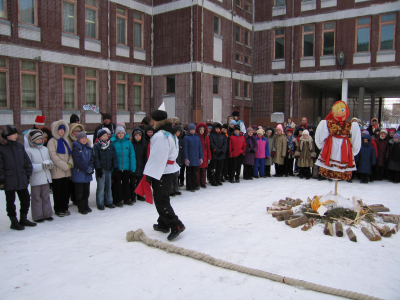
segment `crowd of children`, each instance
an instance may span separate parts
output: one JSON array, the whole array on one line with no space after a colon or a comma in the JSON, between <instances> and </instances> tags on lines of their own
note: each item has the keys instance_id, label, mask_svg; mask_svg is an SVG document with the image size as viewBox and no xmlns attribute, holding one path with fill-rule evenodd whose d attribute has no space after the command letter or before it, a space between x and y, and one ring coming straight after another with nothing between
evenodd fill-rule
<instances>
[{"instance_id":1,"label":"crowd of children","mask_svg":"<svg viewBox=\"0 0 400 300\"><path fill-rule=\"evenodd\" d=\"M109 124L97 128L93 146L88 140L83 126L77 122L69 125L63 119L53 123L50 129L42 126L25 132L25 147L17 142L18 132L14 126L8 125L3 128L0 140L0 189L5 190L8 215L11 221L11 229L23 230L25 226L34 226L38 223L53 220L50 194L53 194L55 214L60 217L68 216L69 197L77 205L79 213L85 215L93 211L89 206L90 184L94 176L97 182L96 203L98 210L132 205L137 200L146 200L134 192L142 178L149 151L149 143L154 132L153 126L145 123L133 130L132 137L125 132L125 123ZM289 122L285 128L279 123L276 128L253 125L243 132L244 122L237 120L237 113L234 118L229 117L226 124L217 123L211 124L189 124L186 132L177 117L173 119L175 135L179 143L179 154L176 161L181 170L175 173L170 195L174 196L183 194L179 191L186 177L186 190L193 192L202 188L207 188L207 181L213 186L221 186L224 182L239 183L242 167L244 180L271 177L271 165L275 167L275 177L288 177L297 172L300 179L318 178L322 180L314 163L320 152L314 141L315 126L295 127L294 123ZM373 137L369 131L362 131L362 147L356 158L357 172L353 172L353 178L359 176L361 183L386 179L396 183L400 182L400 133L393 129L388 130L375 128ZM15 209L15 192L21 201L20 220L18 221ZM32 218L35 224L26 218L31 204ZM31 187L30 195L28 191L29 183Z\"/></svg>"}]
</instances>

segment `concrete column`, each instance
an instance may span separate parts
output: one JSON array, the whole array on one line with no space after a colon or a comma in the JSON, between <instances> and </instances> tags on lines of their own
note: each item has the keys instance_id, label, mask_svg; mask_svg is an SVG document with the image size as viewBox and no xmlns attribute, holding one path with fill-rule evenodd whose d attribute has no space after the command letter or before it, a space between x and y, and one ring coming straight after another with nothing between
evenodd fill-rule
<instances>
[{"instance_id":1,"label":"concrete column","mask_svg":"<svg viewBox=\"0 0 400 300\"><path fill-rule=\"evenodd\" d=\"M362 121L363 121L364 103L365 88L364 87L360 87L359 90L359 97L358 114L358 118Z\"/></svg>"},{"instance_id":2,"label":"concrete column","mask_svg":"<svg viewBox=\"0 0 400 300\"><path fill-rule=\"evenodd\" d=\"M370 115L370 120L368 121L372 120L373 116L374 118L375 112L375 94L371 94L371 100Z\"/></svg>"},{"instance_id":3,"label":"concrete column","mask_svg":"<svg viewBox=\"0 0 400 300\"><path fill-rule=\"evenodd\" d=\"M345 102L347 105L348 99L348 79L343 79L342 82L342 98L341 100Z\"/></svg>"}]
</instances>

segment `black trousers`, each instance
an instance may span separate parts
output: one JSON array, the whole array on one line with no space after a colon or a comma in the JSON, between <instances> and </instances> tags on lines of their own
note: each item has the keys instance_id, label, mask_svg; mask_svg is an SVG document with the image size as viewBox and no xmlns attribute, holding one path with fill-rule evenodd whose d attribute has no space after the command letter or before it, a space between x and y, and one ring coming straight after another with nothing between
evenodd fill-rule
<instances>
[{"instance_id":1,"label":"black trousers","mask_svg":"<svg viewBox=\"0 0 400 300\"><path fill-rule=\"evenodd\" d=\"M189 190L194 190L196 187L196 171L198 167L196 166L187 166L186 169L186 189Z\"/></svg>"},{"instance_id":2,"label":"black trousers","mask_svg":"<svg viewBox=\"0 0 400 300\"><path fill-rule=\"evenodd\" d=\"M284 175L293 175L293 170L294 158L291 158L285 157L284 162Z\"/></svg>"},{"instance_id":3,"label":"black trousers","mask_svg":"<svg viewBox=\"0 0 400 300\"><path fill-rule=\"evenodd\" d=\"M400 171L389 170L390 180L391 182L398 183L400 182Z\"/></svg>"},{"instance_id":4,"label":"black trousers","mask_svg":"<svg viewBox=\"0 0 400 300\"><path fill-rule=\"evenodd\" d=\"M76 202L79 211L83 211L87 209L89 207L88 203L88 199L90 194L90 182L86 183L75 183L75 192Z\"/></svg>"},{"instance_id":5,"label":"black trousers","mask_svg":"<svg viewBox=\"0 0 400 300\"><path fill-rule=\"evenodd\" d=\"M64 177L57 179L53 179L53 193L54 205L54 209L55 213L68 211L69 195L69 191L70 181L68 177Z\"/></svg>"},{"instance_id":6,"label":"black trousers","mask_svg":"<svg viewBox=\"0 0 400 300\"><path fill-rule=\"evenodd\" d=\"M137 199L136 198L137 194L136 195L135 191L143 176L144 175L138 176L136 176L135 173L132 173L130 176L130 182L131 194L130 192L131 198L129 198L133 201Z\"/></svg>"},{"instance_id":7,"label":"black trousers","mask_svg":"<svg viewBox=\"0 0 400 300\"><path fill-rule=\"evenodd\" d=\"M185 170L186 166L184 163L180 168L179 179L179 183L184 184L185 174Z\"/></svg>"},{"instance_id":8,"label":"black trousers","mask_svg":"<svg viewBox=\"0 0 400 300\"><path fill-rule=\"evenodd\" d=\"M125 201L130 200L131 196L130 175L131 171L118 171L115 175L113 179L113 181L115 189L116 198L112 199L114 203L118 203L122 201Z\"/></svg>"},{"instance_id":9,"label":"black trousers","mask_svg":"<svg viewBox=\"0 0 400 300\"><path fill-rule=\"evenodd\" d=\"M182 227L183 225L174 211L170 203L170 194L172 182L174 177L174 173L169 174L165 174L158 180L153 179L152 182L154 201L155 206L159 215L158 219L157 221L160 227L176 229L177 226ZM195 168L194 166L190 168Z\"/></svg>"},{"instance_id":10,"label":"black trousers","mask_svg":"<svg viewBox=\"0 0 400 300\"><path fill-rule=\"evenodd\" d=\"M219 160L213 159L215 160L212 160L209 168L210 170L211 175L210 177L211 183L221 182L221 176L223 172L224 166L224 160Z\"/></svg>"},{"instance_id":11,"label":"black trousers","mask_svg":"<svg viewBox=\"0 0 400 300\"><path fill-rule=\"evenodd\" d=\"M384 179L384 173L385 169L384 166L376 166L376 179L379 181Z\"/></svg>"},{"instance_id":12,"label":"black trousers","mask_svg":"<svg viewBox=\"0 0 400 300\"><path fill-rule=\"evenodd\" d=\"M284 165L282 165L275 163L275 175L279 176L283 176L284 172Z\"/></svg>"},{"instance_id":13,"label":"black trousers","mask_svg":"<svg viewBox=\"0 0 400 300\"><path fill-rule=\"evenodd\" d=\"M253 170L253 166L252 165L248 165L244 164L243 171L243 178L246 179L251 179L252 177Z\"/></svg>"},{"instance_id":14,"label":"black trousers","mask_svg":"<svg viewBox=\"0 0 400 300\"><path fill-rule=\"evenodd\" d=\"M271 166L269 165L265 165L265 175L269 177L271 176Z\"/></svg>"},{"instance_id":15,"label":"black trousers","mask_svg":"<svg viewBox=\"0 0 400 300\"><path fill-rule=\"evenodd\" d=\"M242 155L238 155L240 156L230 158L230 180L234 180L233 179L239 180L240 175L241 173L241 169L243 161L244 156Z\"/></svg>"},{"instance_id":16,"label":"black trousers","mask_svg":"<svg viewBox=\"0 0 400 300\"><path fill-rule=\"evenodd\" d=\"M302 176L307 177L305 178L310 178L311 176L310 167L299 167L299 175Z\"/></svg>"},{"instance_id":17,"label":"black trousers","mask_svg":"<svg viewBox=\"0 0 400 300\"><path fill-rule=\"evenodd\" d=\"M71 199L71 201L75 203L76 202L75 191L75 183L71 180L69 180L69 197L67 198Z\"/></svg>"},{"instance_id":18,"label":"black trousers","mask_svg":"<svg viewBox=\"0 0 400 300\"><path fill-rule=\"evenodd\" d=\"M15 194L16 192L20 201L20 216L27 216L29 210L30 204L30 196L29 192L27 188L25 188L25 189L13 191L5 191L6 201L6 205L7 215L10 217L15 217L17 216L16 212L15 199Z\"/></svg>"},{"instance_id":19,"label":"black trousers","mask_svg":"<svg viewBox=\"0 0 400 300\"><path fill-rule=\"evenodd\" d=\"M231 169L230 162L230 158L228 157L228 153L226 153L226 158L224 160L223 173L223 177L224 175L225 179L227 179L230 173L230 167Z\"/></svg>"},{"instance_id":20,"label":"black trousers","mask_svg":"<svg viewBox=\"0 0 400 300\"><path fill-rule=\"evenodd\" d=\"M365 173L359 173L360 178L360 182L363 183L368 183L369 181L369 174Z\"/></svg>"}]
</instances>

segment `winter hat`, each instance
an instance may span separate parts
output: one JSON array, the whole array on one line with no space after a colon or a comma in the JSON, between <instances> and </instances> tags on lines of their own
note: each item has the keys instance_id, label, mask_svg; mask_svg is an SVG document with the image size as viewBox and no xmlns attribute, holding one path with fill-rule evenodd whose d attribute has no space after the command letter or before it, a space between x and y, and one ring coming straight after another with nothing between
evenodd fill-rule
<instances>
[{"instance_id":1,"label":"winter hat","mask_svg":"<svg viewBox=\"0 0 400 300\"><path fill-rule=\"evenodd\" d=\"M152 119L154 119L156 121L160 121L164 120L168 118L167 112L162 110L157 110L155 111L154 111L152 115Z\"/></svg>"},{"instance_id":2,"label":"winter hat","mask_svg":"<svg viewBox=\"0 0 400 300\"><path fill-rule=\"evenodd\" d=\"M79 143L80 139L85 138L87 138L87 136L85 132L83 131L82 131L78 133L77 136L77 140Z\"/></svg>"},{"instance_id":3,"label":"winter hat","mask_svg":"<svg viewBox=\"0 0 400 300\"><path fill-rule=\"evenodd\" d=\"M368 134L364 135L362 137L363 140L365 138L369 140L370 141L371 140L371 136Z\"/></svg>"},{"instance_id":4,"label":"winter hat","mask_svg":"<svg viewBox=\"0 0 400 300\"><path fill-rule=\"evenodd\" d=\"M293 133L293 128L291 127L286 127L285 130L285 132L288 132L289 131ZM306 131L305 129L303 132L304 135L304 131ZM307 132L309 133L308 130Z\"/></svg>"},{"instance_id":5,"label":"winter hat","mask_svg":"<svg viewBox=\"0 0 400 300\"><path fill-rule=\"evenodd\" d=\"M44 140L43 139L43 132L39 130L33 129L35 130L30 130L29 133L29 137L33 144L34 142L40 139Z\"/></svg>"},{"instance_id":6,"label":"winter hat","mask_svg":"<svg viewBox=\"0 0 400 300\"><path fill-rule=\"evenodd\" d=\"M354 117L350 120L353 121L357 121L358 123L358 118L356 117Z\"/></svg>"},{"instance_id":7,"label":"winter hat","mask_svg":"<svg viewBox=\"0 0 400 300\"><path fill-rule=\"evenodd\" d=\"M255 131L259 128L258 127L257 125L253 125L251 126L254 131Z\"/></svg>"},{"instance_id":8,"label":"winter hat","mask_svg":"<svg viewBox=\"0 0 400 300\"><path fill-rule=\"evenodd\" d=\"M178 117L174 117L172 123L176 124L180 124L180 119Z\"/></svg>"},{"instance_id":9,"label":"winter hat","mask_svg":"<svg viewBox=\"0 0 400 300\"><path fill-rule=\"evenodd\" d=\"M222 129L222 125L220 123L216 122L214 124L214 129L217 128L219 128L221 130Z\"/></svg>"},{"instance_id":10,"label":"winter hat","mask_svg":"<svg viewBox=\"0 0 400 300\"><path fill-rule=\"evenodd\" d=\"M235 125L238 123L234 120L231 120L229 124L229 125L234 124Z\"/></svg>"},{"instance_id":11,"label":"winter hat","mask_svg":"<svg viewBox=\"0 0 400 300\"><path fill-rule=\"evenodd\" d=\"M251 131L253 132L254 131L252 127L248 127L246 131L248 132Z\"/></svg>"},{"instance_id":12,"label":"winter hat","mask_svg":"<svg viewBox=\"0 0 400 300\"><path fill-rule=\"evenodd\" d=\"M396 129L395 128L391 128L390 127L389 132L396 132Z\"/></svg>"},{"instance_id":13,"label":"winter hat","mask_svg":"<svg viewBox=\"0 0 400 300\"><path fill-rule=\"evenodd\" d=\"M116 127L121 127L126 128L126 126L125 122L118 122L116 125Z\"/></svg>"},{"instance_id":14,"label":"winter hat","mask_svg":"<svg viewBox=\"0 0 400 300\"><path fill-rule=\"evenodd\" d=\"M239 111L235 111L232 113L232 116L236 117L235 116L239 117Z\"/></svg>"},{"instance_id":15,"label":"winter hat","mask_svg":"<svg viewBox=\"0 0 400 300\"><path fill-rule=\"evenodd\" d=\"M17 128L13 125L7 125L3 127L2 131L2 135L4 138L19 132L18 131Z\"/></svg>"},{"instance_id":16,"label":"winter hat","mask_svg":"<svg viewBox=\"0 0 400 300\"><path fill-rule=\"evenodd\" d=\"M208 125L207 128L209 129L213 129L213 125Z\"/></svg>"},{"instance_id":17,"label":"winter hat","mask_svg":"<svg viewBox=\"0 0 400 300\"><path fill-rule=\"evenodd\" d=\"M72 114L70 117L70 124L77 123L79 123L80 119L79 118L76 114Z\"/></svg>"},{"instance_id":18,"label":"winter hat","mask_svg":"<svg viewBox=\"0 0 400 300\"><path fill-rule=\"evenodd\" d=\"M223 128L228 130L228 125L227 124L223 124L222 127Z\"/></svg>"},{"instance_id":19,"label":"winter hat","mask_svg":"<svg viewBox=\"0 0 400 300\"><path fill-rule=\"evenodd\" d=\"M372 118L371 122L375 121L378 122L377 118Z\"/></svg>"},{"instance_id":20,"label":"winter hat","mask_svg":"<svg viewBox=\"0 0 400 300\"><path fill-rule=\"evenodd\" d=\"M384 133L388 134L388 133L387 129L383 128L384 129L381 129L380 133Z\"/></svg>"},{"instance_id":21,"label":"winter hat","mask_svg":"<svg viewBox=\"0 0 400 300\"><path fill-rule=\"evenodd\" d=\"M178 124L173 127L182 134L183 134L184 130L182 125Z\"/></svg>"},{"instance_id":22,"label":"winter hat","mask_svg":"<svg viewBox=\"0 0 400 300\"><path fill-rule=\"evenodd\" d=\"M396 138L400 140L400 133L396 133L393 137L394 138Z\"/></svg>"},{"instance_id":23,"label":"winter hat","mask_svg":"<svg viewBox=\"0 0 400 300\"><path fill-rule=\"evenodd\" d=\"M191 123L190 123L188 127L189 132L191 130L195 130L196 128L195 124Z\"/></svg>"},{"instance_id":24,"label":"winter hat","mask_svg":"<svg viewBox=\"0 0 400 300\"><path fill-rule=\"evenodd\" d=\"M240 126L239 125L235 125L234 127L234 131L237 130L241 131L240 130Z\"/></svg>"},{"instance_id":25,"label":"winter hat","mask_svg":"<svg viewBox=\"0 0 400 300\"><path fill-rule=\"evenodd\" d=\"M58 129L59 130L63 129L65 132L66 129L65 124L64 126L63 124L59 126Z\"/></svg>"},{"instance_id":26,"label":"winter hat","mask_svg":"<svg viewBox=\"0 0 400 300\"><path fill-rule=\"evenodd\" d=\"M309 136L310 136L310 134L308 130L304 130L302 134L304 135L305 134Z\"/></svg>"},{"instance_id":27,"label":"winter hat","mask_svg":"<svg viewBox=\"0 0 400 300\"><path fill-rule=\"evenodd\" d=\"M112 135L111 134L111 133L109 129L107 128L103 128L101 129L97 132L97 136L99 140L104 134Z\"/></svg>"},{"instance_id":28,"label":"winter hat","mask_svg":"<svg viewBox=\"0 0 400 300\"><path fill-rule=\"evenodd\" d=\"M145 127L145 133L147 133L147 131L154 131L154 128L150 125L149 125Z\"/></svg>"},{"instance_id":29,"label":"winter hat","mask_svg":"<svg viewBox=\"0 0 400 300\"><path fill-rule=\"evenodd\" d=\"M133 136L137 135L135 134L140 134L142 137L143 133L140 129L135 129L133 132Z\"/></svg>"},{"instance_id":30,"label":"winter hat","mask_svg":"<svg viewBox=\"0 0 400 300\"><path fill-rule=\"evenodd\" d=\"M36 125L40 125L44 126L45 124L45 116L41 116L37 115L34 123Z\"/></svg>"},{"instance_id":31,"label":"winter hat","mask_svg":"<svg viewBox=\"0 0 400 300\"><path fill-rule=\"evenodd\" d=\"M125 130L126 129L120 126L119 126L117 127L116 128L115 133L116 135L120 132L126 133Z\"/></svg>"},{"instance_id":32,"label":"winter hat","mask_svg":"<svg viewBox=\"0 0 400 300\"><path fill-rule=\"evenodd\" d=\"M278 124L276 129L278 130L279 128L283 133L283 128L281 124Z\"/></svg>"},{"instance_id":33,"label":"winter hat","mask_svg":"<svg viewBox=\"0 0 400 300\"><path fill-rule=\"evenodd\" d=\"M260 127L257 131L257 136L259 134L264 135L264 130L261 128Z\"/></svg>"},{"instance_id":34,"label":"winter hat","mask_svg":"<svg viewBox=\"0 0 400 300\"><path fill-rule=\"evenodd\" d=\"M112 118L112 117L110 113L104 113L103 115L102 113L103 118L103 122L105 119L109 119L111 122Z\"/></svg>"},{"instance_id":35,"label":"winter hat","mask_svg":"<svg viewBox=\"0 0 400 300\"><path fill-rule=\"evenodd\" d=\"M369 134L368 130L363 130L362 133L362 135L368 135L366 134L370 135Z\"/></svg>"}]
</instances>

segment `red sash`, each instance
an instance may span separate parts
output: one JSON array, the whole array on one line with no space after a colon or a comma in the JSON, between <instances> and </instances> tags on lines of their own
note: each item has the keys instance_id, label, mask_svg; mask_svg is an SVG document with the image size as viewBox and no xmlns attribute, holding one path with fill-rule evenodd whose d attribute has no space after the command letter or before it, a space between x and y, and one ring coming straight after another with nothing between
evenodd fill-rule
<instances>
[{"instance_id":1,"label":"red sash","mask_svg":"<svg viewBox=\"0 0 400 300\"><path fill-rule=\"evenodd\" d=\"M325 166L329 166L330 159L331 155L333 139L333 137L345 140L342 142L341 151L341 156L342 154L341 162L343 163L347 163L349 167L353 167L353 156L352 147L349 139L346 135L345 137L338 135L329 135L325 142L321 156L322 159L325 160Z\"/></svg>"}]
</instances>

